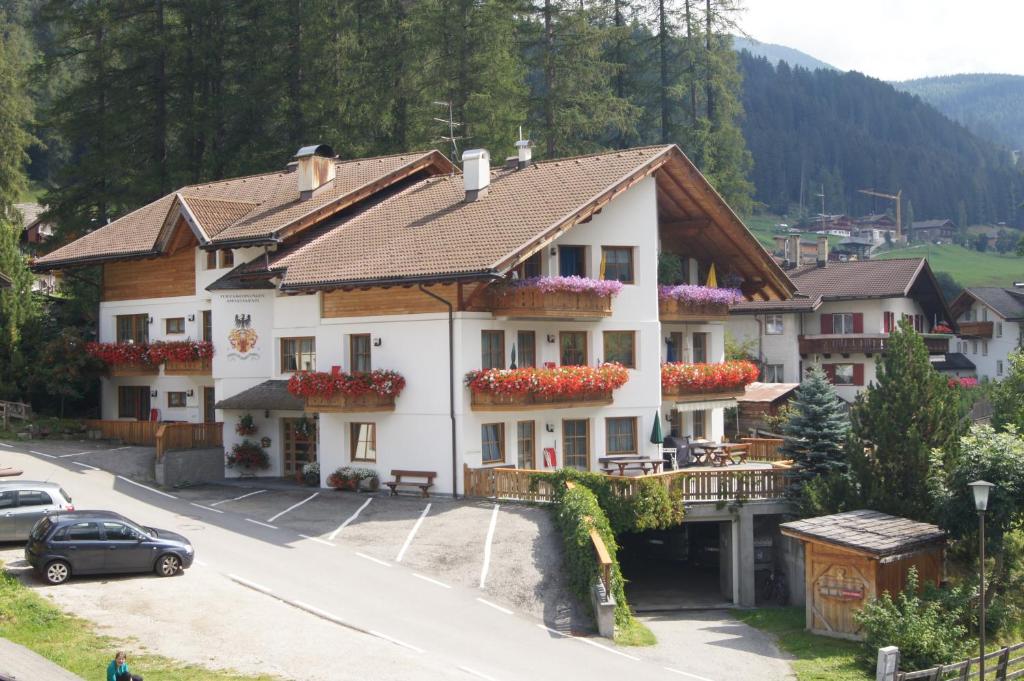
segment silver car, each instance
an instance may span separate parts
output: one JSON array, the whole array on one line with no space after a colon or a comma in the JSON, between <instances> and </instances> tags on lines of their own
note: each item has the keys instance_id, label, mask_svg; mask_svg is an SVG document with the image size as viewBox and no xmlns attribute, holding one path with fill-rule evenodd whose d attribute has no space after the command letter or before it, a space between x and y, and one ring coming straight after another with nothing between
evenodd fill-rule
<instances>
[{"instance_id":1,"label":"silver car","mask_svg":"<svg viewBox=\"0 0 1024 681\"><path fill-rule=\"evenodd\" d=\"M10 541L27 540L35 523L44 516L54 512L74 510L71 497L58 483L21 480L0 482L0 541Z\"/></svg>"}]
</instances>

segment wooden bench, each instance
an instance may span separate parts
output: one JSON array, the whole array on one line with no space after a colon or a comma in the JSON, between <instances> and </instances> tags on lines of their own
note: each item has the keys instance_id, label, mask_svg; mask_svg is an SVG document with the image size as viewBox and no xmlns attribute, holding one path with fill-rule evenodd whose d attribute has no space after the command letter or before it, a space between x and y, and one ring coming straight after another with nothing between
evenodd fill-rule
<instances>
[{"instance_id":1,"label":"wooden bench","mask_svg":"<svg viewBox=\"0 0 1024 681\"><path fill-rule=\"evenodd\" d=\"M392 496L397 496L399 487L404 487L419 488L423 497L429 497L429 489L434 485L433 481L437 474L436 472L426 471L402 470L392 470L391 474L395 479L384 483L389 487ZM419 478L423 480L417 481L403 480L403 478Z\"/></svg>"}]
</instances>

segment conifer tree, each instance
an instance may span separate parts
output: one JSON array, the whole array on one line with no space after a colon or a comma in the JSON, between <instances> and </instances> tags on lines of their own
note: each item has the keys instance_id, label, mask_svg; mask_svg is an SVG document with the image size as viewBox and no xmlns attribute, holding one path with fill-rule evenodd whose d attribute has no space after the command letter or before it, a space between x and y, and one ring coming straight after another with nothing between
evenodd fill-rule
<instances>
[{"instance_id":1,"label":"conifer tree","mask_svg":"<svg viewBox=\"0 0 1024 681\"><path fill-rule=\"evenodd\" d=\"M791 495L796 497L801 494L804 483L815 478L836 473L845 473L847 466L843 451L850 429L849 419L834 389L820 368L816 367L809 371L797 390L791 404L792 414L783 431L784 441L781 451L789 458L793 459Z\"/></svg>"}]
</instances>

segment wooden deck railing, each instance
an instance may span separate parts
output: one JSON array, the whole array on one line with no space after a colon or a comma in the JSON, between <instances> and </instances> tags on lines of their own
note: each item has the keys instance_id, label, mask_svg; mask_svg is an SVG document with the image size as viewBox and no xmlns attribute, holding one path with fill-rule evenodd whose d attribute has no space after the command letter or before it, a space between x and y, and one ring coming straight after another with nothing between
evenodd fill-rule
<instances>
[{"instance_id":1,"label":"wooden deck railing","mask_svg":"<svg viewBox=\"0 0 1024 681\"><path fill-rule=\"evenodd\" d=\"M741 438L741 441L750 445L748 452L747 460L756 461L772 462L784 460L786 457L780 451L784 441L781 439L769 438Z\"/></svg>"},{"instance_id":2,"label":"wooden deck railing","mask_svg":"<svg viewBox=\"0 0 1024 681\"><path fill-rule=\"evenodd\" d=\"M588 533L594 549L599 568L599 577L606 594L610 595L612 592L612 572L614 564L605 543L595 527L591 516L585 516L584 520L589 524ZM565 484L567 489L573 489L574 483L567 480Z\"/></svg>"},{"instance_id":3,"label":"wooden deck railing","mask_svg":"<svg viewBox=\"0 0 1024 681\"><path fill-rule=\"evenodd\" d=\"M155 434L156 458L158 462L162 460L167 451L182 449L194 449L223 446L223 423L217 422L215 423L172 423L160 424Z\"/></svg>"},{"instance_id":4,"label":"wooden deck railing","mask_svg":"<svg viewBox=\"0 0 1024 681\"><path fill-rule=\"evenodd\" d=\"M1024 679L1024 643L1019 643L985 654L985 677L979 681L1004 681L1014 679ZM929 681L952 681L956 679L975 679L979 677L979 656L954 664L942 665L929 669L910 672L897 672L895 676L896 681L912 681L925 678Z\"/></svg>"},{"instance_id":5,"label":"wooden deck railing","mask_svg":"<svg viewBox=\"0 0 1024 681\"><path fill-rule=\"evenodd\" d=\"M32 410L29 404L18 402L0 401L0 422L2 422L4 429L8 429L10 419L19 419L24 421L31 419L32 414Z\"/></svg>"},{"instance_id":6,"label":"wooden deck railing","mask_svg":"<svg viewBox=\"0 0 1024 681\"><path fill-rule=\"evenodd\" d=\"M550 484L546 481L540 481L531 490L531 475L543 471L502 467L472 468L464 464L464 492L465 496L535 502L552 502L554 494Z\"/></svg>"},{"instance_id":7,"label":"wooden deck railing","mask_svg":"<svg viewBox=\"0 0 1024 681\"><path fill-rule=\"evenodd\" d=\"M129 445L151 446L155 444L156 429L162 424L151 421L87 420L85 423L90 430L99 430L103 439L118 439Z\"/></svg>"}]
</instances>

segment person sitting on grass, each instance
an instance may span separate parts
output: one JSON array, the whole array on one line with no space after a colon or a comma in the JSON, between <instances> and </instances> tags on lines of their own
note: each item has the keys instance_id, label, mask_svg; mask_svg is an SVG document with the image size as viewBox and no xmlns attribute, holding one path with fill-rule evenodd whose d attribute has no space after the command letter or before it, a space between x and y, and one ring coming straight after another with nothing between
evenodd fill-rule
<instances>
[{"instance_id":1,"label":"person sitting on grass","mask_svg":"<svg viewBox=\"0 0 1024 681\"><path fill-rule=\"evenodd\" d=\"M122 651L117 651L114 659L108 666L106 679L109 681L143 681L143 677L131 674L126 661L126 654Z\"/></svg>"}]
</instances>

